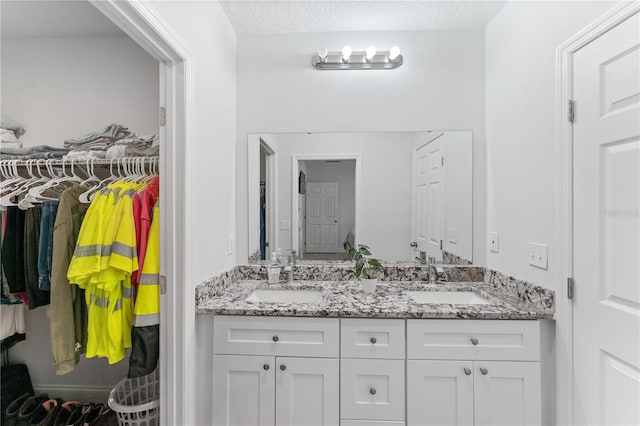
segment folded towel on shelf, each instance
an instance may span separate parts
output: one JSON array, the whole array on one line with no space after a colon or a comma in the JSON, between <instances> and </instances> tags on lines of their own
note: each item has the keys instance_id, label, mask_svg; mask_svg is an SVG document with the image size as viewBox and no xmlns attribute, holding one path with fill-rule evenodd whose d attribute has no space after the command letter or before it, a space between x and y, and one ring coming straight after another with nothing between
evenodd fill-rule
<instances>
[{"instance_id":1,"label":"folded towel on shelf","mask_svg":"<svg viewBox=\"0 0 640 426\"><path fill-rule=\"evenodd\" d=\"M22 160L33 159L60 159L70 151L64 148L58 148L45 145L40 145L32 147L13 148L0 146L0 159L18 159Z\"/></svg>"},{"instance_id":2,"label":"folded towel on shelf","mask_svg":"<svg viewBox=\"0 0 640 426\"><path fill-rule=\"evenodd\" d=\"M20 124L9 118L4 116L0 116L0 128L13 131L15 137L19 139L27 130Z\"/></svg>"},{"instance_id":3,"label":"folded towel on shelf","mask_svg":"<svg viewBox=\"0 0 640 426\"><path fill-rule=\"evenodd\" d=\"M107 158L105 155L105 151L96 151L92 150L90 151L69 151L69 154L64 155L63 159L74 160L82 160L99 159L103 159Z\"/></svg>"},{"instance_id":4,"label":"folded towel on shelf","mask_svg":"<svg viewBox=\"0 0 640 426\"><path fill-rule=\"evenodd\" d=\"M86 153L91 152L96 153L101 151L104 155L100 158L113 159L126 157L145 156L154 156L159 154L159 144L157 135L140 135L130 132L127 127L117 124L111 124L103 129L102 129L77 138L65 140L64 145L72 152L83 152L83 154L76 156L68 156L68 158L83 158L87 157Z\"/></svg>"},{"instance_id":5,"label":"folded towel on shelf","mask_svg":"<svg viewBox=\"0 0 640 426\"><path fill-rule=\"evenodd\" d=\"M14 131L9 129L0 128L0 142L2 147L20 148L22 145L21 143L15 135Z\"/></svg>"},{"instance_id":6,"label":"folded towel on shelf","mask_svg":"<svg viewBox=\"0 0 640 426\"><path fill-rule=\"evenodd\" d=\"M113 123L104 128L84 135L76 138L69 139L64 141L64 146L69 149L74 149L86 144L97 143L105 143L112 142L118 139L121 139L130 135L131 133L127 128L121 125Z\"/></svg>"}]
</instances>

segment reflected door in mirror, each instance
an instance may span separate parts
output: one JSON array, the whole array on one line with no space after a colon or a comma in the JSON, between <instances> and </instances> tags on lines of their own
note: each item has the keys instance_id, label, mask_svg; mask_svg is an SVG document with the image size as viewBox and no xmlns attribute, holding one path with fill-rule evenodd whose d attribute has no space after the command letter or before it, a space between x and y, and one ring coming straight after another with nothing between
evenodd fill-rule
<instances>
[{"instance_id":1,"label":"reflected door in mirror","mask_svg":"<svg viewBox=\"0 0 640 426\"><path fill-rule=\"evenodd\" d=\"M337 183L319 183L307 182L306 205L306 212L307 216L306 223L306 253L336 253L340 251L338 239L338 193L339 189Z\"/></svg>"}]
</instances>

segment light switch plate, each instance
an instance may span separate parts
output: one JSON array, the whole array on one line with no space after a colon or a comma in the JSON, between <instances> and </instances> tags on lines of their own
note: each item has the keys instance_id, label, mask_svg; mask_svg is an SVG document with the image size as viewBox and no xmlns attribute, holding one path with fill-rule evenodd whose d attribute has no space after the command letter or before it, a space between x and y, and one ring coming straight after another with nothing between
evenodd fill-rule
<instances>
[{"instance_id":1,"label":"light switch plate","mask_svg":"<svg viewBox=\"0 0 640 426\"><path fill-rule=\"evenodd\" d=\"M457 229L455 228L448 228L447 235L448 242L451 243L456 244L457 242Z\"/></svg>"},{"instance_id":2,"label":"light switch plate","mask_svg":"<svg viewBox=\"0 0 640 426\"><path fill-rule=\"evenodd\" d=\"M540 268L544 269L548 269L548 246L543 244L529 242L529 251L528 260L530 265Z\"/></svg>"},{"instance_id":3,"label":"light switch plate","mask_svg":"<svg viewBox=\"0 0 640 426\"><path fill-rule=\"evenodd\" d=\"M496 232L493 232L489 233L489 247L491 252L495 253L499 253L499 234Z\"/></svg>"},{"instance_id":4,"label":"light switch plate","mask_svg":"<svg viewBox=\"0 0 640 426\"><path fill-rule=\"evenodd\" d=\"M290 230L291 228L290 220L286 219L280 221L280 230Z\"/></svg>"}]
</instances>

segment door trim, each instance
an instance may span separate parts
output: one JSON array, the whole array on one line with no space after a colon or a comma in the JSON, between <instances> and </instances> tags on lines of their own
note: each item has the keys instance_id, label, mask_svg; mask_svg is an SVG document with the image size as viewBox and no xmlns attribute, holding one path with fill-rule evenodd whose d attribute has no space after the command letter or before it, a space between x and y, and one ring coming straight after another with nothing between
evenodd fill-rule
<instances>
[{"instance_id":1,"label":"door trim","mask_svg":"<svg viewBox=\"0 0 640 426\"><path fill-rule=\"evenodd\" d=\"M299 161L334 160L355 160L355 235L354 244L357 244L360 236L361 189L361 154L315 154L311 155L303 154L292 154L292 171L291 180L292 184L291 193L291 245L292 249L299 253L298 240L298 189L297 185L299 172Z\"/></svg>"},{"instance_id":2,"label":"door trim","mask_svg":"<svg viewBox=\"0 0 640 426\"><path fill-rule=\"evenodd\" d=\"M556 236L558 272L555 279L558 284L556 307L556 424L573 424L574 389L573 384L573 303L567 296L567 278L573 276L573 163L573 126L568 120L568 102L573 99L573 57L578 50L640 11L640 2L623 2L590 24L559 46L556 51L556 116L557 124L556 135L557 139L556 150L556 219L558 224Z\"/></svg>"},{"instance_id":3,"label":"door trim","mask_svg":"<svg viewBox=\"0 0 640 426\"><path fill-rule=\"evenodd\" d=\"M160 390L160 424L194 424L195 378L196 355L192 350L195 344L195 286L181 284L191 282L187 265L191 250L191 235L185 219L191 215L186 190L194 172L188 172L187 166L190 162L192 147L192 56L169 25L148 5L143 2L132 0L89 0L96 8L160 63L160 107L166 107L166 126L160 128L160 176L163 183L160 188L161 220L161 274L167 276L166 294L161 296L160 321L162 325L160 333L160 358L159 363L161 383Z\"/></svg>"}]
</instances>

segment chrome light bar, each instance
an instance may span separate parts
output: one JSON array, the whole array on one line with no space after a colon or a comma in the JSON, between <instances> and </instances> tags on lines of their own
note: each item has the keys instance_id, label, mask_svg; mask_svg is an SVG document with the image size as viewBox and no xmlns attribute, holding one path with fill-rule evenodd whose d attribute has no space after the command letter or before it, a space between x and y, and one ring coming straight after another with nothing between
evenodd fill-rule
<instances>
[{"instance_id":1,"label":"chrome light bar","mask_svg":"<svg viewBox=\"0 0 640 426\"><path fill-rule=\"evenodd\" d=\"M403 57L400 53L400 49L396 46L392 47L390 51L376 51L375 47L371 46L364 51L353 51L349 46L345 46L340 52L330 52L325 49L321 49L317 54L312 56L312 66L319 70L375 70L394 69L400 67L403 63Z\"/></svg>"}]
</instances>

